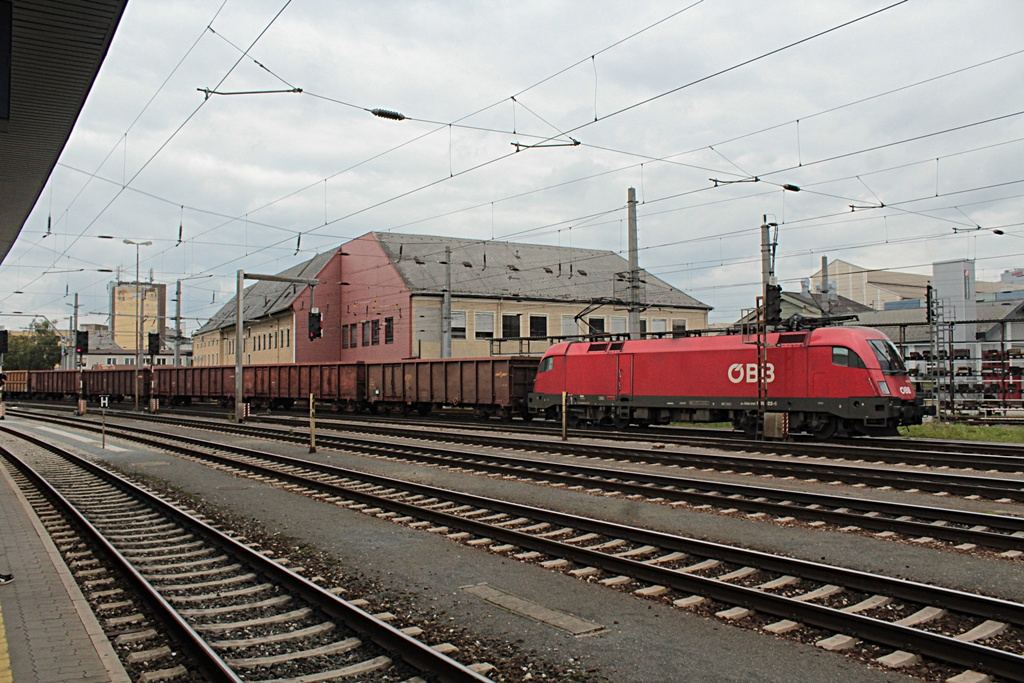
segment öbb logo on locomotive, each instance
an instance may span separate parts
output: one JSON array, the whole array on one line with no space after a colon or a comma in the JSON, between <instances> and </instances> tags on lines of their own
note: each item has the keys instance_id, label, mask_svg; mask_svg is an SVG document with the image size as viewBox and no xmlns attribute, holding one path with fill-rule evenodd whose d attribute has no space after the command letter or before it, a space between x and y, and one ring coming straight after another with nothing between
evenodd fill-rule
<instances>
[{"instance_id":1,"label":"\u00f6bb logo on locomotive","mask_svg":"<svg viewBox=\"0 0 1024 683\"><path fill-rule=\"evenodd\" d=\"M757 363L752 363L748 364L734 363L728 368L728 377L731 382L735 384L742 382L753 383L757 383ZM775 369L773 363L767 363L765 367L765 374L766 382L773 382L775 378Z\"/></svg>"}]
</instances>

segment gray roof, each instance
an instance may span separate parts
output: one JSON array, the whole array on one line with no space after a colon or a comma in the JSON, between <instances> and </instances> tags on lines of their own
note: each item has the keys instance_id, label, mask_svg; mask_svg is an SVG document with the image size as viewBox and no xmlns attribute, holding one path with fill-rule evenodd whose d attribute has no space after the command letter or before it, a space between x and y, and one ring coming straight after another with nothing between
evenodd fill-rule
<instances>
[{"instance_id":1,"label":"gray roof","mask_svg":"<svg viewBox=\"0 0 1024 683\"><path fill-rule=\"evenodd\" d=\"M535 300L582 302L618 298L625 289L621 274L628 274L629 266L627 260L610 251L445 237L374 232L374 236L409 289L414 293L441 294L445 285L445 247L451 247L451 288L453 296L510 297ZM645 293L642 303L652 306L711 310L708 306L652 275L643 274Z\"/></svg>"},{"instance_id":2,"label":"gray roof","mask_svg":"<svg viewBox=\"0 0 1024 683\"><path fill-rule=\"evenodd\" d=\"M248 321L257 320L289 309L296 298L306 287L302 285L282 282L259 280L243 290L243 320ZM331 251L317 255L313 258L277 274L284 277L301 278L315 278L337 252ZM201 334L217 329L234 326L237 318L236 297L235 295L194 334Z\"/></svg>"},{"instance_id":3,"label":"gray roof","mask_svg":"<svg viewBox=\"0 0 1024 683\"><path fill-rule=\"evenodd\" d=\"M859 321L853 324L879 328L888 333L887 329L904 325L908 326L905 338L906 342L925 342L929 340L929 329L926 323L926 309L922 307L867 312L858 314ZM1013 320L1024 320L1024 301L1016 300L1005 302L980 302L976 304L976 320L990 322L979 322L977 330L985 333L998 323L992 321ZM890 337L894 339L898 337L894 332Z\"/></svg>"},{"instance_id":4,"label":"gray roof","mask_svg":"<svg viewBox=\"0 0 1024 683\"><path fill-rule=\"evenodd\" d=\"M829 306L829 314L836 315L858 314L874 310L869 306L860 303L851 299L841 296L837 296L835 300L831 301ZM808 294L783 291L782 296L791 300L797 302L814 311L822 311L820 300L820 295L816 298Z\"/></svg>"}]
</instances>

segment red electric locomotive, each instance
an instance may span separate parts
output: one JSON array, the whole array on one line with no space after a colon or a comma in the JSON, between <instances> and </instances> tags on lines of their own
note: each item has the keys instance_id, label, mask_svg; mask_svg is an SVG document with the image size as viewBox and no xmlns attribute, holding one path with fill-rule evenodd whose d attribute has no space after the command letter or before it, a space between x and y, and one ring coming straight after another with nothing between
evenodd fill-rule
<instances>
[{"instance_id":1,"label":"red electric locomotive","mask_svg":"<svg viewBox=\"0 0 1024 683\"><path fill-rule=\"evenodd\" d=\"M750 435L756 430L758 395L757 348L750 337L730 336L563 343L552 346L542 358L529 402L530 413L552 419L560 418L563 391L566 395L567 420L571 425L598 424L620 427L630 424L663 424L671 422L730 422ZM917 396L898 351L883 333L866 327L827 327L808 331L768 333L766 353L767 413L788 414L789 430L811 433L823 440L837 434L895 435L899 425L920 424L926 410Z\"/></svg>"}]
</instances>

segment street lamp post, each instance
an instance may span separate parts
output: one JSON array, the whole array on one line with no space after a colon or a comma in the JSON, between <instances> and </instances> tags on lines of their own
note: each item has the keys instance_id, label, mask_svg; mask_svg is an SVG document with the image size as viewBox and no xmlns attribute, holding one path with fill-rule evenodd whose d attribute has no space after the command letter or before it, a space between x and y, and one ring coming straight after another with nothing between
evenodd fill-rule
<instances>
[{"instance_id":1,"label":"street lamp post","mask_svg":"<svg viewBox=\"0 0 1024 683\"><path fill-rule=\"evenodd\" d=\"M136 328L135 339L136 343L135 366L135 410L139 411L139 384L141 360L141 349L142 345L141 341L142 331L141 321L142 315L140 275L140 247L152 245L152 241L137 242L129 239L123 239L124 244L136 246Z\"/></svg>"}]
</instances>

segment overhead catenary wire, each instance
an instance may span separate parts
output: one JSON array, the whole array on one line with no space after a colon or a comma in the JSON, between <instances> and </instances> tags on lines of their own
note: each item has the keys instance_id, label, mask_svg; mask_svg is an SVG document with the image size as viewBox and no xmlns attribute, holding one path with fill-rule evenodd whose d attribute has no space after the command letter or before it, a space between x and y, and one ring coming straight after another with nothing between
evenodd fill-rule
<instances>
[{"instance_id":1,"label":"overhead catenary wire","mask_svg":"<svg viewBox=\"0 0 1024 683\"><path fill-rule=\"evenodd\" d=\"M293 231L292 233L294 238L294 236L295 232ZM657 199L655 198L651 198L655 200ZM489 203L492 203L493 206L493 201ZM800 183L803 184L805 183ZM500 200L499 199L499 201L500 201ZM326 222L326 221L325 220L325 222ZM300 231L301 231L301 230L300 229Z\"/></svg>"}]
</instances>

